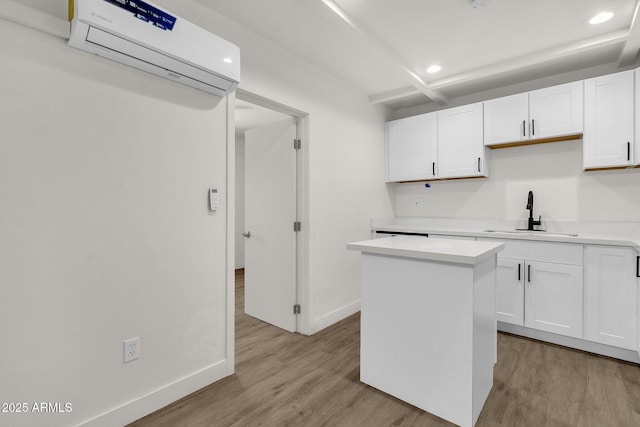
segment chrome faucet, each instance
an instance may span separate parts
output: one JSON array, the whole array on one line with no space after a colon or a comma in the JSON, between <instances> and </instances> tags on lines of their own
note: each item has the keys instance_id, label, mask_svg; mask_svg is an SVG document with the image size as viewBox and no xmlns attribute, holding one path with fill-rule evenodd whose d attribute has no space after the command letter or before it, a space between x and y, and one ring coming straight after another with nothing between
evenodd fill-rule
<instances>
[{"instance_id":1,"label":"chrome faucet","mask_svg":"<svg viewBox=\"0 0 640 427\"><path fill-rule=\"evenodd\" d=\"M527 230L531 231L534 230L534 226L539 225L541 225L541 217L540 215L538 220L534 220L533 217L533 192L529 191L528 195L528 199L526 208L530 211L529 213L528 226Z\"/></svg>"}]
</instances>

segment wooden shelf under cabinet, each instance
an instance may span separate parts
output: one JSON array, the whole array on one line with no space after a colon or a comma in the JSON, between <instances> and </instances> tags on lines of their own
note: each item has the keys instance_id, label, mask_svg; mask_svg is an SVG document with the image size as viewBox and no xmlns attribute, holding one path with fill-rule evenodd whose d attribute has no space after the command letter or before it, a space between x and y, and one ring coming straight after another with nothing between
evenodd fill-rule
<instances>
[{"instance_id":1,"label":"wooden shelf under cabinet","mask_svg":"<svg viewBox=\"0 0 640 427\"><path fill-rule=\"evenodd\" d=\"M494 145L488 145L489 148L494 149L498 149L514 147L520 146L533 145L547 143L566 141L582 139L584 134L580 133L578 134L574 134L556 137L536 139L532 140L525 140L506 143L502 143Z\"/></svg>"}]
</instances>

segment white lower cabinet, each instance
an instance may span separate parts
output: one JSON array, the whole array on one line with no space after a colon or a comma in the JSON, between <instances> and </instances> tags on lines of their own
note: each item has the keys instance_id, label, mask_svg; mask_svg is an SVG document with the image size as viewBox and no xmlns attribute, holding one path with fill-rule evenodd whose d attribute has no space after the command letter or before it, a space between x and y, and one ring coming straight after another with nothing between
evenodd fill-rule
<instances>
[{"instance_id":1,"label":"white lower cabinet","mask_svg":"<svg viewBox=\"0 0 640 427\"><path fill-rule=\"evenodd\" d=\"M582 338L582 266L560 264L504 258L498 258L496 303L497 315L498 320L504 322L577 338Z\"/></svg>"},{"instance_id":2,"label":"white lower cabinet","mask_svg":"<svg viewBox=\"0 0 640 427\"><path fill-rule=\"evenodd\" d=\"M525 303L525 319L524 326L557 334L578 338L582 338L583 296L583 266L550 263L546 262L526 261Z\"/></svg>"},{"instance_id":3,"label":"white lower cabinet","mask_svg":"<svg viewBox=\"0 0 640 427\"><path fill-rule=\"evenodd\" d=\"M524 324L524 309L525 291L522 273L525 261L514 259L498 257L497 261L496 282L496 302L497 320L508 323L523 326Z\"/></svg>"},{"instance_id":4,"label":"white lower cabinet","mask_svg":"<svg viewBox=\"0 0 640 427\"><path fill-rule=\"evenodd\" d=\"M637 252L630 248L599 246L586 246L585 251L586 258L585 299L585 339L599 343L632 350L637 350L638 340L638 286L636 276Z\"/></svg>"},{"instance_id":5,"label":"white lower cabinet","mask_svg":"<svg viewBox=\"0 0 640 427\"><path fill-rule=\"evenodd\" d=\"M505 249L500 253L497 261L496 302L497 320L502 322L576 338L583 338L583 252L582 245L517 241L513 240L499 240L505 244Z\"/></svg>"}]
</instances>

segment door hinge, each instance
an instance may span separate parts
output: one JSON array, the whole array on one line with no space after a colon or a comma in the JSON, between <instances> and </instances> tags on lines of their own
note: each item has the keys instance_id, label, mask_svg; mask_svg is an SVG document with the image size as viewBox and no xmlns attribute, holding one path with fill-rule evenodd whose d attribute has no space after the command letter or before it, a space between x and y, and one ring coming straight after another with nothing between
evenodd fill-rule
<instances>
[{"instance_id":1,"label":"door hinge","mask_svg":"<svg viewBox=\"0 0 640 427\"><path fill-rule=\"evenodd\" d=\"M294 139L294 149L296 150L300 150L301 148L301 140L299 139Z\"/></svg>"},{"instance_id":2,"label":"door hinge","mask_svg":"<svg viewBox=\"0 0 640 427\"><path fill-rule=\"evenodd\" d=\"M293 313L294 315L299 314L301 314L301 308L300 304L295 304L293 307Z\"/></svg>"},{"instance_id":3,"label":"door hinge","mask_svg":"<svg viewBox=\"0 0 640 427\"><path fill-rule=\"evenodd\" d=\"M296 232L300 232L301 230L301 222L299 221L295 221L293 225L293 231Z\"/></svg>"}]
</instances>

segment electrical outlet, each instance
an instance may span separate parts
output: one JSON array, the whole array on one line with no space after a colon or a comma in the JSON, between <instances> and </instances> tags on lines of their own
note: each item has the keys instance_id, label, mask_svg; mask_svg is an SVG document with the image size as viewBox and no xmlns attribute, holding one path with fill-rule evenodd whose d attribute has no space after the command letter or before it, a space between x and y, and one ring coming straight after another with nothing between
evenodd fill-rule
<instances>
[{"instance_id":1,"label":"electrical outlet","mask_svg":"<svg viewBox=\"0 0 640 427\"><path fill-rule=\"evenodd\" d=\"M415 207L418 208L423 208L424 204L424 199L420 198L416 198L415 201Z\"/></svg>"},{"instance_id":2,"label":"electrical outlet","mask_svg":"<svg viewBox=\"0 0 640 427\"><path fill-rule=\"evenodd\" d=\"M126 363L138 359L139 357L140 348L139 337L137 337L124 341L124 362Z\"/></svg>"}]
</instances>

